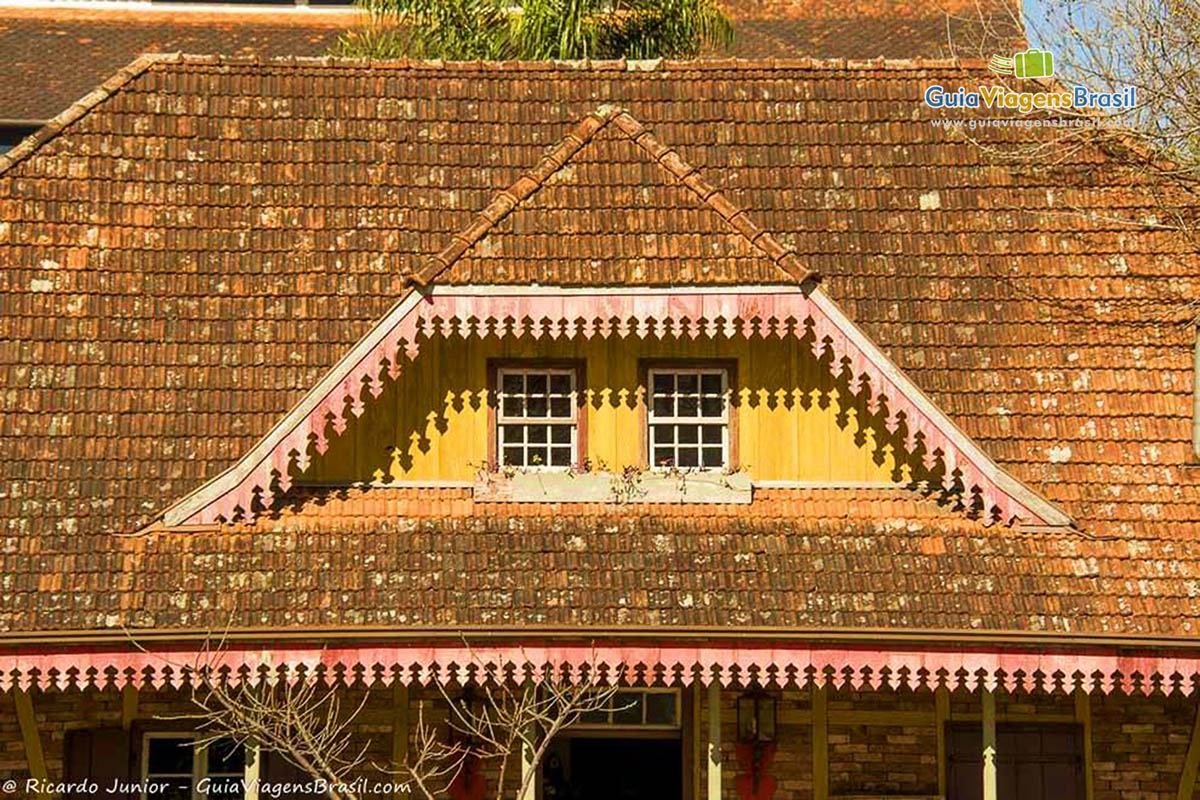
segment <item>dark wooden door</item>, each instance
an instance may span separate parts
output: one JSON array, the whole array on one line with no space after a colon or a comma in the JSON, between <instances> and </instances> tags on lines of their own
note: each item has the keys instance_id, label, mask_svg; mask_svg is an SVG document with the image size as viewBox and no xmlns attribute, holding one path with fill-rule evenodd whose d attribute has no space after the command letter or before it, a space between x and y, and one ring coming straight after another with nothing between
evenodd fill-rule
<instances>
[{"instance_id":1,"label":"dark wooden door","mask_svg":"<svg viewBox=\"0 0 1200 800\"><path fill-rule=\"evenodd\" d=\"M1002 725L997 725L997 786L999 800L1084 800L1082 732L1078 725ZM982 800L982 732L979 724L949 726L948 730L947 755L948 800Z\"/></svg>"}]
</instances>

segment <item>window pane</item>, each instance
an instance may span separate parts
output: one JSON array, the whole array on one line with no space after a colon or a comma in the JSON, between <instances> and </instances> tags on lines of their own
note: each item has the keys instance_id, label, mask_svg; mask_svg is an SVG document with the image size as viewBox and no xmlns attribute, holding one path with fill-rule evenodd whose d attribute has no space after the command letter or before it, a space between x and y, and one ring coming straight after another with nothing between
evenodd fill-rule
<instances>
[{"instance_id":1,"label":"window pane","mask_svg":"<svg viewBox=\"0 0 1200 800\"><path fill-rule=\"evenodd\" d=\"M231 739L223 739L212 743L208 747L208 773L235 773L240 775L244 772L245 762L244 749Z\"/></svg>"},{"instance_id":2,"label":"window pane","mask_svg":"<svg viewBox=\"0 0 1200 800\"><path fill-rule=\"evenodd\" d=\"M654 440L656 444L666 444L674 441L674 426L668 425L657 425L653 426Z\"/></svg>"},{"instance_id":3,"label":"window pane","mask_svg":"<svg viewBox=\"0 0 1200 800\"><path fill-rule=\"evenodd\" d=\"M722 427L718 425L706 425L702 427L703 437L702 441L707 444L722 444Z\"/></svg>"},{"instance_id":4,"label":"window pane","mask_svg":"<svg viewBox=\"0 0 1200 800\"><path fill-rule=\"evenodd\" d=\"M699 386L699 379L697 375L693 374L681 374L677 376L677 385L679 394L697 394Z\"/></svg>"},{"instance_id":5,"label":"window pane","mask_svg":"<svg viewBox=\"0 0 1200 800\"><path fill-rule=\"evenodd\" d=\"M671 466L674 464L673 455L673 450L670 448L656 448L654 458L654 466L663 467Z\"/></svg>"},{"instance_id":6,"label":"window pane","mask_svg":"<svg viewBox=\"0 0 1200 800\"><path fill-rule=\"evenodd\" d=\"M503 402L502 412L505 417L524 417L524 405L522 399L518 398L510 398L506 397Z\"/></svg>"},{"instance_id":7,"label":"window pane","mask_svg":"<svg viewBox=\"0 0 1200 800\"><path fill-rule=\"evenodd\" d=\"M676 713L675 708L677 696L674 692L669 693L650 693L645 696L646 708L645 723L650 724L674 724L676 720Z\"/></svg>"},{"instance_id":8,"label":"window pane","mask_svg":"<svg viewBox=\"0 0 1200 800\"><path fill-rule=\"evenodd\" d=\"M580 723L595 724L604 724L608 722L608 712L603 710L583 712L579 717Z\"/></svg>"},{"instance_id":9,"label":"window pane","mask_svg":"<svg viewBox=\"0 0 1200 800\"><path fill-rule=\"evenodd\" d=\"M677 429L679 442L687 444L696 444L699 440L699 430L698 426L690 425L680 425Z\"/></svg>"},{"instance_id":10,"label":"window pane","mask_svg":"<svg viewBox=\"0 0 1200 800\"><path fill-rule=\"evenodd\" d=\"M698 449L689 447L685 448L681 447L678 451L678 466L683 467L699 467L699 456Z\"/></svg>"},{"instance_id":11,"label":"window pane","mask_svg":"<svg viewBox=\"0 0 1200 800\"><path fill-rule=\"evenodd\" d=\"M703 453L703 467L720 467L724 466L721 448L704 448Z\"/></svg>"},{"instance_id":12,"label":"window pane","mask_svg":"<svg viewBox=\"0 0 1200 800\"><path fill-rule=\"evenodd\" d=\"M548 413L548 399L544 396L530 396L527 402L527 417L536 418L546 417Z\"/></svg>"},{"instance_id":13,"label":"window pane","mask_svg":"<svg viewBox=\"0 0 1200 800\"><path fill-rule=\"evenodd\" d=\"M545 444L548 440L548 430L546 426L538 425L527 426L527 441L531 443Z\"/></svg>"},{"instance_id":14,"label":"window pane","mask_svg":"<svg viewBox=\"0 0 1200 800\"><path fill-rule=\"evenodd\" d=\"M523 383L523 377L521 374L505 373L502 378L502 391L506 394L522 394L524 390Z\"/></svg>"},{"instance_id":15,"label":"window pane","mask_svg":"<svg viewBox=\"0 0 1200 800\"><path fill-rule=\"evenodd\" d=\"M701 387L704 394L722 394L722 376L719 374L704 374L701 379Z\"/></svg>"},{"instance_id":16,"label":"window pane","mask_svg":"<svg viewBox=\"0 0 1200 800\"><path fill-rule=\"evenodd\" d=\"M547 448L543 447L529 447L527 451L527 461L526 466L544 466L548 465L548 455Z\"/></svg>"},{"instance_id":17,"label":"window pane","mask_svg":"<svg viewBox=\"0 0 1200 800\"><path fill-rule=\"evenodd\" d=\"M174 774L182 773L191 774L194 754L191 738L156 738L149 739L148 767L151 774Z\"/></svg>"},{"instance_id":18,"label":"window pane","mask_svg":"<svg viewBox=\"0 0 1200 800\"><path fill-rule=\"evenodd\" d=\"M507 444L522 444L524 427L519 425L509 425L507 426L502 426L502 441Z\"/></svg>"},{"instance_id":19,"label":"window pane","mask_svg":"<svg viewBox=\"0 0 1200 800\"><path fill-rule=\"evenodd\" d=\"M614 710L613 721L617 724L641 724L643 720L642 702L644 695L640 693L628 693L620 692L615 695L613 706Z\"/></svg>"},{"instance_id":20,"label":"window pane","mask_svg":"<svg viewBox=\"0 0 1200 800\"><path fill-rule=\"evenodd\" d=\"M653 390L655 394L667 394L673 392L673 375L668 373L656 373L653 382Z\"/></svg>"},{"instance_id":21,"label":"window pane","mask_svg":"<svg viewBox=\"0 0 1200 800\"><path fill-rule=\"evenodd\" d=\"M547 390L548 379L546 374L526 374L526 390L529 395L545 394Z\"/></svg>"},{"instance_id":22,"label":"window pane","mask_svg":"<svg viewBox=\"0 0 1200 800\"><path fill-rule=\"evenodd\" d=\"M659 417L669 417L673 416L673 405L671 397L655 397L653 403L653 415Z\"/></svg>"},{"instance_id":23,"label":"window pane","mask_svg":"<svg viewBox=\"0 0 1200 800\"><path fill-rule=\"evenodd\" d=\"M571 442L571 427L564 425L556 425L551 428L551 442L557 444L565 444L569 445Z\"/></svg>"},{"instance_id":24,"label":"window pane","mask_svg":"<svg viewBox=\"0 0 1200 800\"><path fill-rule=\"evenodd\" d=\"M720 397L704 397L701 406L703 416L708 417L713 417L718 418L722 416L723 410L723 399Z\"/></svg>"},{"instance_id":25,"label":"window pane","mask_svg":"<svg viewBox=\"0 0 1200 800\"><path fill-rule=\"evenodd\" d=\"M558 467L568 467L571 465L570 448L556 447L551 449L551 465Z\"/></svg>"},{"instance_id":26,"label":"window pane","mask_svg":"<svg viewBox=\"0 0 1200 800\"><path fill-rule=\"evenodd\" d=\"M521 448L505 448L503 457L505 465L512 466L523 466L523 452Z\"/></svg>"},{"instance_id":27,"label":"window pane","mask_svg":"<svg viewBox=\"0 0 1200 800\"><path fill-rule=\"evenodd\" d=\"M698 416L699 406L699 400L695 397L680 397L678 400L678 417L694 417Z\"/></svg>"},{"instance_id":28,"label":"window pane","mask_svg":"<svg viewBox=\"0 0 1200 800\"><path fill-rule=\"evenodd\" d=\"M550 391L554 394L565 395L571 393L571 376L564 374L555 374L550 377Z\"/></svg>"},{"instance_id":29,"label":"window pane","mask_svg":"<svg viewBox=\"0 0 1200 800\"><path fill-rule=\"evenodd\" d=\"M558 418L570 418L571 414L571 399L568 397L555 397L550 400L550 416Z\"/></svg>"}]
</instances>

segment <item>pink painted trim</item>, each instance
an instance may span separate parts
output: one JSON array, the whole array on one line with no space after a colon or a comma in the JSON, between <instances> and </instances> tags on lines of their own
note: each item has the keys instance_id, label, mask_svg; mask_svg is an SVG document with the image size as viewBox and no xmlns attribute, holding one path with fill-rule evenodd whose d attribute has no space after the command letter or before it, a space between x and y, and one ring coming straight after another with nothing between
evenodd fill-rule
<instances>
[{"instance_id":1,"label":"pink painted trim","mask_svg":"<svg viewBox=\"0 0 1200 800\"><path fill-rule=\"evenodd\" d=\"M934 467L934 453L941 450L949 475L957 465L962 469L966 486L980 489L987 524L993 522L992 510L1001 523L1050 524L987 476L987 470L959 448L948 431L920 410L917 401L887 377L887 371L854 343L845 330L805 293L782 290L779 294L742 294L680 293L609 295L512 294L492 296L434 295L424 298L384 336L378 346L354 365L328 396L230 491L189 517L190 524L211 524L236 517L253 518L256 501L268 506L291 480L281 477L279 487L271 487L277 475L287 472L290 451L299 452L298 469L308 469L307 442L314 439L318 453L326 450L331 422L335 436L345 429L347 413L362 415L370 398L380 392L384 370L397 375L417 353L421 336L513 335L534 337L689 336L723 334L727 336L806 336L810 324L815 335L814 352L820 356L830 349L834 374L841 372L843 360L848 361L856 389L865 378L871 385L874 406L883 395L888 398L887 428L894 432L903 414L910 448L919 432L924 439L926 467Z\"/></svg>"},{"instance_id":2,"label":"pink painted trim","mask_svg":"<svg viewBox=\"0 0 1200 800\"><path fill-rule=\"evenodd\" d=\"M281 666L294 676L298 666L309 672L323 666L334 679L353 681L358 672L368 681L429 683L466 675L469 664L485 674L499 665L515 665L520 675L526 666L567 665L571 674L588 665L606 665L611 675L621 671L629 680L689 684L697 680L706 685L717 679L723 686L742 685L755 673L764 681L804 684L822 678L836 685L864 689L898 685L1017 691L1061 689L1148 694L1157 690L1193 695L1200 684L1200 656L1169 656L1153 652L1121 654L1097 650L1041 650L948 648L912 649L829 648L798 645L739 647L735 645L563 645L532 641L525 644L471 648L461 645L321 647L308 646L254 647L231 645L215 658L198 656L196 649L165 649L149 653L116 648L0 655L0 688L64 688L70 684L137 684L161 688L181 685L181 671L199 662L228 668L235 677L244 669L253 677L265 666L274 677Z\"/></svg>"}]
</instances>

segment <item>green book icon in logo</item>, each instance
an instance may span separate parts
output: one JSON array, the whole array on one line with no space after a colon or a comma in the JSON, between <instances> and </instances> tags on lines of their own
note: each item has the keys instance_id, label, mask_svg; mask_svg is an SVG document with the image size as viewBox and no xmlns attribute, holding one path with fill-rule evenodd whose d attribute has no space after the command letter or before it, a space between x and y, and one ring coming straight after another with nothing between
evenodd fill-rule
<instances>
[{"instance_id":1,"label":"green book icon in logo","mask_svg":"<svg viewBox=\"0 0 1200 800\"><path fill-rule=\"evenodd\" d=\"M1031 49L1025 52L1014 54L1015 76L1019 78L1032 78L1049 77L1053 75L1053 58L1050 52Z\"/></svg>"}]
</instances>

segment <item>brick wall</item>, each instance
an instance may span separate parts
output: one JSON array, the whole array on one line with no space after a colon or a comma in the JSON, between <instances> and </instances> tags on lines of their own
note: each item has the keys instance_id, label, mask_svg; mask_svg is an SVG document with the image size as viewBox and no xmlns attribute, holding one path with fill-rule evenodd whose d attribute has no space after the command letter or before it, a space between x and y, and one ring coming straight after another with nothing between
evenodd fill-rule
<instances>
[{"instance_id":1,"label":"brick wall","mask_svg":"<svg viewBox=\"0 0 1200 800\"><path fill-rule=\"evenodd\" d=\"M836 724L831 720L828 731L830 794L849 794L877 793L909 795L936 794L938 786L937 743L936 727L931 725ZM929 712L935 707L932 693L907 691L867 692L839 691L830 693L828 703L829 713L860 711Z\"/></svg>"},{"instance_id":2,"label":"brick wall","mask_svg":"<svg viewBox=\"0 0 1200 800\"><path fill-rule=\"evenodd\" d=\"M935 695L926 689L869 692L831 691L829 697L828 758L831 796L860 794L935 795L938 788L937 733L935 724L838 724L836 712L855 711L933 712ZM1176 800L1180 776L1197 710L1196 700L1182 697L1150 697L1095 694L1091 699L1095 800ZM813 796L811 712L810 692L791 690L778 695L778 749L771 772L778 782L774 800L807 800ZM1075 698L1063 693L997 694L996 708L999 719L1062 721L1075 715ZM728 691L721 696L723 797L736 799L735 782L736 693ZM982 711L979 694L960 691L951 694L951 715L975 725ZM707 765L702 761L699 768L700 799L707 785ZM706 702L701 715L700 733L707 732L709 709Z\"/></svg>"}]
</instances>

